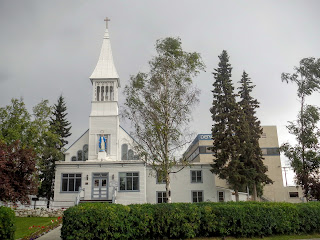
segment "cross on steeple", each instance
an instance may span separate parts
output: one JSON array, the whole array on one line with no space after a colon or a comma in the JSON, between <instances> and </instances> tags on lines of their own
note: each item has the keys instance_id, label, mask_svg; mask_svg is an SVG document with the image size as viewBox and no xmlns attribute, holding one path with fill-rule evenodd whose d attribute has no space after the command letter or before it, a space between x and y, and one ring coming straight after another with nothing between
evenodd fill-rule
<instances>
[{"instance_id":1,"label":"cross on steeple","mask_svg":"<svg viewBox=\"0 0 320 240\"><path fill-rule=\"evenodd\" d=\"M108 21L110 21L110 20L107 16L104 20L106 23L106 27L108 30Z\"/></svg>"}]
</instances>

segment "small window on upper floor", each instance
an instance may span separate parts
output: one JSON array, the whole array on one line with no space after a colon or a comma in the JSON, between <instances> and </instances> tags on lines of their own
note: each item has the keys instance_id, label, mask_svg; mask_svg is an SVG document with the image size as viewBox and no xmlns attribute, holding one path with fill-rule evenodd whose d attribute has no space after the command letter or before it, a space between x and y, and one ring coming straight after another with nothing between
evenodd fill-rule
<instances>
[{"instance_id":1,"label":"small window on upper floor","mask_svg":"<svg viewBox=\"0 0 320 240\"><path fill-rule=\"evenodd\" d=\"M76 155L75 157L74 155L71 159L71 161L77 161Z\"/></svg>"},{"instance_id":2,"label":"small window on upper floor","mask_svg":"<svg viewBox=\"0 0 320 240\"><path fill-rule=\"evenodd\" d=\"M278 147L274 147L276 148L261 148L262 154L265 155L271 156L280 155L280 151Z\"/></svg>"},{"instance_id":3,"label":"small window on upper floor","mask_svg":"<svg viewBox=\"0 0 320 240\"><path fill-rule=\"evenodd\" d=\"M161 171L157 171L156 182L158 184L165 184L166 183L165 174L162 172Z\"/></svg>"},{"instance_id":4,"label":"small window on upper floor","mask_svg":"<svg viewBox=\"0 0 320 240\"><path fill-rule=\"evenodd\" d=\"M191 183L202 183L202 171L200 170L191 170Z\"/></svg>"}]
</instances>

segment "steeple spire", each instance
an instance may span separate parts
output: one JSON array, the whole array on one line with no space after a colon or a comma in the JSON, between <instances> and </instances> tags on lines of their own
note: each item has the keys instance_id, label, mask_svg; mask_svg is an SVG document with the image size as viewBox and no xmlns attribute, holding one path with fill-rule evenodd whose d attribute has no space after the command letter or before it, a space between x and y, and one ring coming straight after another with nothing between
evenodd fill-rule
<instances>
[{"instance_id":1,"label":"steeple spire","mask_svg":"<svg viewBox=\"0 0 320 240\"><path fill-rule=\"evenodd\" d=\"M106 28L104 36L101 50L98 62L91 76L90 77L91 80L96 79L117 79L119 85L120 85L119 78L117 71L114 64L112 53L110 40L108 27L108 23L110 19L106 17L104 20L106 23Z\"/></svg>"}]
</instances>

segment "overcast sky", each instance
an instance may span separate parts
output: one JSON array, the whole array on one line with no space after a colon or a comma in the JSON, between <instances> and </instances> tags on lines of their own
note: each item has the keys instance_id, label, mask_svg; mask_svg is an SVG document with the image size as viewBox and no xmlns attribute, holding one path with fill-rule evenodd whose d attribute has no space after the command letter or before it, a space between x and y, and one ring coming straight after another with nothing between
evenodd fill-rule
<instances>
[{"instance_id":1,"label":"overcast sky","mask_svg":"<svg viewBox=\"0 0 320 240\"><path fill-rule=\"evenodd\" d=\"M119 74L122 88L127 84L129 76L148 69L148 62L155 53L154 46L157 39L172 36L181 38L184 50L200 52L206 66L206 72L195 79L195 83L201 91L200 102L193 113L194 122L189 127L196 133L210 133L212 123L209 110L212 100L213 69L217 67L219 55L224 49L228 51L233 69L233 81L237 88L243 69L247 72L256 86L253 94L260 102L260 108L257 113L263 125L277 125L280 144L291 138L285 127L287 122L296 118L299 106L296 95L296 86L282 83L280 77L282 72L293 72L293 67L298 65L300 60L305 57L320 57L320 1L297 1L293 0L281 1L253 1L173 0L150 1L152 0L121 1L95 0L54 1L32 0L27 1L9 0L0 0L0 107L8 106L11 98L23 98L29 110L43 99L49 99L50 103L55 103L60 94L64 95L68 109L68 119L72 124L72 135L69 140L71 144L88 128L91 96L91 84L89 78L98 60L105 27L103 18L110 17L109 28L113 54L116 67ZM320 95L315 94L307 99L308 103L319 105ZM123 105L124 97L120 93L119 105Z\"/></svg>"}]
</instances>

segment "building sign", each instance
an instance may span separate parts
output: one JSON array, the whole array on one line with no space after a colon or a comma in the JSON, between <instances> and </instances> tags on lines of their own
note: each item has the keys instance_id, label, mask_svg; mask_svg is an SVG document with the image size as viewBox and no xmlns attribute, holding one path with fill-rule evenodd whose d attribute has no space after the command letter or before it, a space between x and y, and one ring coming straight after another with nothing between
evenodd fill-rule
<instances>
[{"instance_id":1,"label":"building sign","mask_svg":"<svg viewBox=\"0 0 320 240\"><path fill-rule=\"evenodd\" d=\"M199 134L198 136L198 140L212 140L212 135L210 134Z\"/></svg>"}]
</instances>

